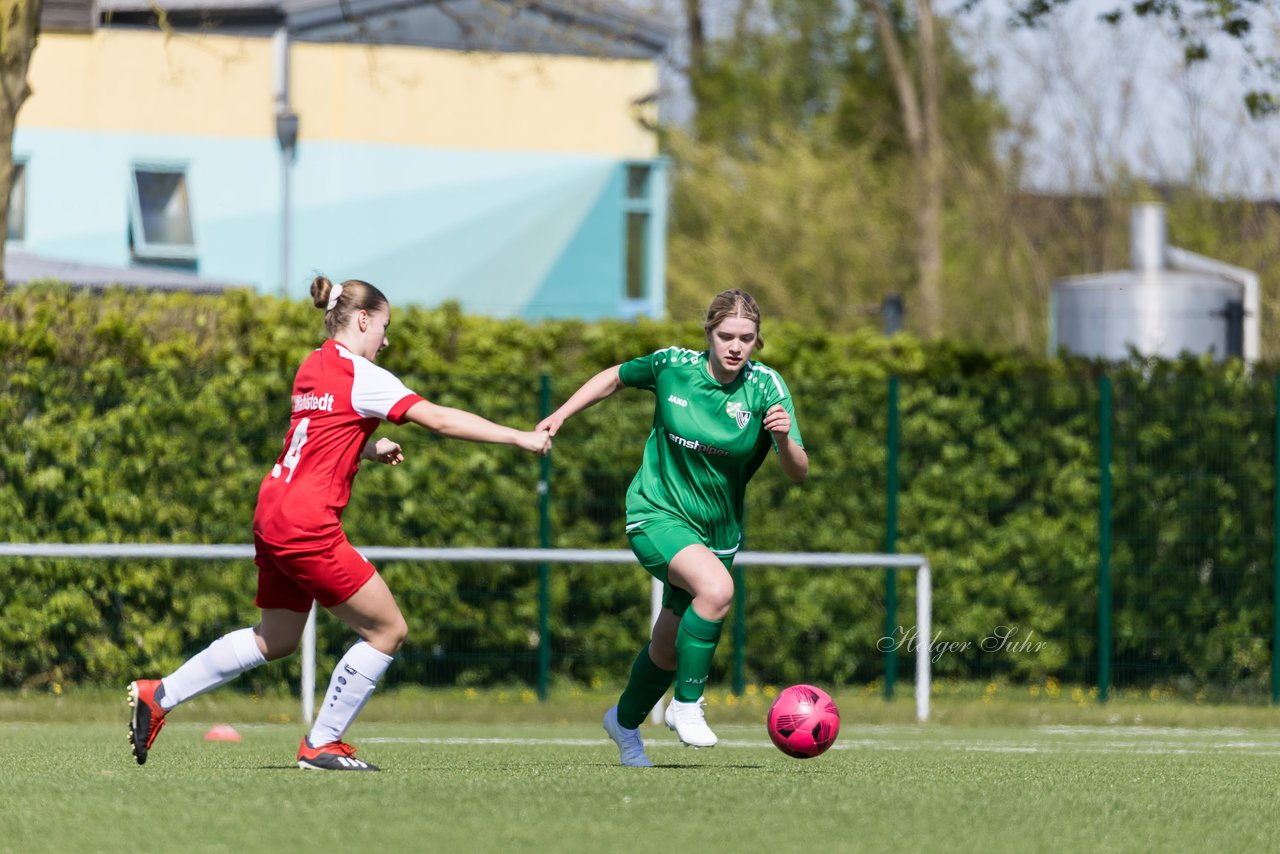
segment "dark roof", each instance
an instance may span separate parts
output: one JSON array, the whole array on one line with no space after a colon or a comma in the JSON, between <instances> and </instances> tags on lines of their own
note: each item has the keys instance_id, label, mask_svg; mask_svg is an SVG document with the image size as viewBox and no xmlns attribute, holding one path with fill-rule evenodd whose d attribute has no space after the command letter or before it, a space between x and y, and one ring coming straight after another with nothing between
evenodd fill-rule
<instances>
[{"instance_id":1,"label":"dark roof","mask_svg":"<svg viewBox=\"0 0 1280 854\"><path fill-rule=\"evenodd\" d=\"M210 280L189 272L159 267L136 267L126 268L59 260L11 250L5 253L5 282L12 285L50 280L66 283L74 287L91 288L103 288L117 286L150 290L180 291L216 293L245 285Z\"/></svg>"},{"instance_id":2,"label":"dark roof","mask_svg":"<svg viewBox=\"0 0 1280 854\"><path fill-rule=\"evenodd\" d=\"M94 26L95 11L93 0L44 0L41 6L40 23L41 31L60 31L83 32L91 31Z\"/></svg>"},{"instance_id":3,"label":"dark roof","mask_svg":"<svg viewBox=\"0 0 1280 854\"><path fill-rule=\"evenodd\" d=\"M190 28L263 36L285 23L294 39L321 42L350 42L420 46L462 50L636 58L653 58L664 52L673 34L672 29L625 10L609 0L161 0L168 22L178 30ZM155 26L156 7L147 0L99 0L98 7L104 26Z\"/></svg>"},{"instance_id":4,"label":"dark roof","mask_svg":"<svg viewBox=\"0 0 1280 854\"><path fill-rule=\"evenodd\" d=\"M284 0L290 27L301 39L319 41L368 41L487 51L510 51L536 53L561 53L646 58L662 54L672 33L658 25L598 0L499 2L492 0L449 0L445 2L424 2L420 0L351 0L339 4L329 0Z\"/></svg>"}]
</instances>

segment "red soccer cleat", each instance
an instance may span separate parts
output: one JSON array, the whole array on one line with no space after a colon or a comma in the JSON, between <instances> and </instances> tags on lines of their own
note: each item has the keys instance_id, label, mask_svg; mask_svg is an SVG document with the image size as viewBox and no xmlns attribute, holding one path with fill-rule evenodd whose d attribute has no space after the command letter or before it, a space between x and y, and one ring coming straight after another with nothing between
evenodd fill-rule
<instances>
[{"instance_id":1,"label":"red soccer cleat","mask_svg":"<svg viewBox=\"0 0 1280 854\"><path fill-rule=\"evenodd\" d=\"M355 758L356 748L342 741L334 742L313 748L305 736L298 751L297 761L300 768L311 770L336 771L379 771L378 767L359 759Z\"/></svg>"},{"instance_id":2,"label":"red soccer cleat","mask_svg":"<svg viewBox=\"0 0 1280 854\"><path fill-rule=\"evenodd\" d=\"M163 692L161 680L138 680L131 683L128 690L128 703L133 708L129 728L129 738L136 761L140 765L145 764L149 750L159 732L164 727L166 712L157 701Z\"/></svg>"}]
</instances>

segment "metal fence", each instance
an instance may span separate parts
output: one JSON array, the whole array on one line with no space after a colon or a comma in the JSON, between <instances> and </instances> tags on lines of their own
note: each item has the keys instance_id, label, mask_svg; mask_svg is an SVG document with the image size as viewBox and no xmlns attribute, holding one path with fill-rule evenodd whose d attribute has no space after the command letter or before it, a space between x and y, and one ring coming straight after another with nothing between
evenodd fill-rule
<instances>
[{"instance_id":1,"label":"metal fence","mask_svg":"<svg viewBox=\"0 0 1280 854\"><path fill-rule=\"evenodd\" d=\"M768 463L750 486L745 550L928 554L935 576L933 636L909 637L913 590L898 590L898 569L838 575L759 567L748 573L716 676L735 686L810 678L892 692L899 676L915 676L914 658L898 654L911 643L929 646L935 686L966 682L1046 686L1050 681L1087 686L1100 700L1127 691L1249 701L1280 700L1276 481L1280 439L1276 379L1189 363L1138 365L1103 376L1062 373L1034 378L971 370L960 378L790 378L813 467L809 483L796 490ZM68 416L68 403L53 399L57 380L28 378L28 388L0 394L0 540L227 541L243 537L261 462L279 441L268 422L191 416L178 427L193 447L241 449L238 458L214 458L195 476L188 461L164 459L136 474L127 414L133 385L121 379L109 400L87 386L61 396L88 405L112 433L89 451L73 446L79 435L51 438L32 451L33 438ZM540 693L558 678L588 684L619 675L646 627L647 575L635 568L507 563L425 566L393 559L381 565L410 619L412 643L396 672L422 684L520 684ZM559 438L553 458L504 471L490 452L468 450L443 461L437 441L418 432L396 434L414 459L429 460L417 475L408 464L357 490L344 521L354 542L618 550L626 489L653 411L648 396L633 393L587 411ZM243 559L221 562L217 580L196 560L165 559L164 567L129 564L100 579L70 559L0 559L0 638L8 657L0 682L17 686L58 679L114 680L125 667L163 667L208 641L210 628L251 620L252 565ZM520 424L573 389L536 376L513 381L509 409L485 413ZM437 398L468 407L474 378L452 376ZM79 469L89 453L111 456L111 471L81 478ZM234 394L238 384L195 377L174 385ZM320 657L343 644L344 632L321 625ZM206 509L194 521L171 510L197 501ZM217 399L201 412L244 412ZM164 504L139 503L143 489L163 494ZM97 529L79 521L98 513Z\"/></svg>"}]
</instances>

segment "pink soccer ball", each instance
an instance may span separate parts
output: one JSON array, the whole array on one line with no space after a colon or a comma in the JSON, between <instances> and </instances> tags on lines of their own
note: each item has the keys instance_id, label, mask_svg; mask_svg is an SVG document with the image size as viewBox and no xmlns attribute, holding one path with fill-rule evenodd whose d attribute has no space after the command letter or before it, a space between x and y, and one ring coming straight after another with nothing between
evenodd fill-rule
<instances>
[{"instance_id":1,"label":"pink soccer ball","mask_svg":"<svg viewBox=\"0 0 1280 854\"><path fill-rule=\"evenodd\" d=\"M798 684L786 688L779 693L768 713L767 728L771 740L784 753L795 758L812 758L824 753L836 740L840 726L839 712L831 697L821 689L808 684Z\"/></svg>"}]
</instances>

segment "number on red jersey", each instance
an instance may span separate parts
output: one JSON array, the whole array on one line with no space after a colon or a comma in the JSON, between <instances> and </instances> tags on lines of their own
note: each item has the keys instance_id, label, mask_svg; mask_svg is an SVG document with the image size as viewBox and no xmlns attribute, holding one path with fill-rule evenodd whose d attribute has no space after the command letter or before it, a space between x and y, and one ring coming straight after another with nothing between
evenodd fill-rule
<instances>
[{"instance_id":1,"label":"number on red jersey","mask_svg":"<svg viewBox=\"0 0 1280 854\"><path fill-rule=\"evenodd\" d=\"M284 479L286 483L290 482L299 461L302 449L307 439L307 430L310 419L304 417L298 423L293 433L292 441L281 462L273 467L272 478L278 478L282 472L282 468L289 468L289 475Z\"/></svg>"}]
</instances>

